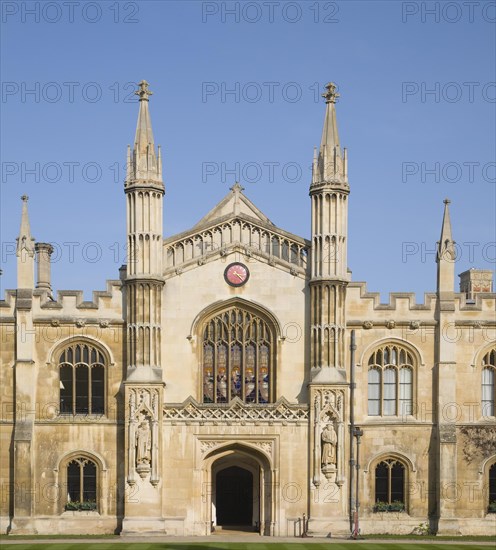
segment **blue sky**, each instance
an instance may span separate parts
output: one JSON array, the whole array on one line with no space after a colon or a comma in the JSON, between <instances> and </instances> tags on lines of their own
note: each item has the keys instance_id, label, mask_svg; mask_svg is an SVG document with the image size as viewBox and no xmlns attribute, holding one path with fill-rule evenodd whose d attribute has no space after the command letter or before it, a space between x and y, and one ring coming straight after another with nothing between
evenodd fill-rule
<instances>
[{"instance_id":1,"label":"blue sky","mask_svg":"<svg viewBox=\"0 0 496 550\"><path fill-rule=\"evenodd\" d=\"M125 262L125 206L123 186L126 146L133 141L138 107L129 83L147 79L154 94L150 102L155 139L163 148L166 193L164 201L164 236L168 236L191 227L227 193L238 172L246 194L278 226L308 238L310 234L310 167L314 145L319 145L325 106L319 94L330 79L339 85L338 121L342 145L348 147L351 194L349 206L349 263L354 280L367 281L369 291L413 291L422 302L424 292L435 290L434 246L440 232L444 197L450 197L454 236L460 249L455 273L474 267L493 269L495 256L495 110L495 2L325 2L200 2L194 1L80 2L2 2L1 73L2 84L1 197L2 288L15 288L15 255L11 252L19 229L22 193L28 194L32 233L38 241L57 243L51 278L55 289L84 289L86 296L105 287L105 280L118 278L118 267Z\"/></svg>"}]
</instances>

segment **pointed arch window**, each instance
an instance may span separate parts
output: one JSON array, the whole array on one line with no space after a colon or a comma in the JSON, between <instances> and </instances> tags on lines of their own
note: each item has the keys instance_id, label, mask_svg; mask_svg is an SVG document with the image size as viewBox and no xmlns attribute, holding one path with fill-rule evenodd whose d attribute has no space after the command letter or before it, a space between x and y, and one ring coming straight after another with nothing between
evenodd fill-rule
<instances>
[{"instance_id":1,"label":"pointed arch window","mask_svg":"<svg viewBox=\"0 0 496 550\"><path fill-rule=\"evenodd\" d=\"M374 351L368 360L368 416L392 416L413 414L413 375L415 366L413 356L410 352L399 345L389 344L381 347Z\"/></svg>"},{"instance_id":2,"label":"pointed arch window","mask_svg":"<svg viewBox=\"0 0 496 550\"><path fill-rule=\"evenodd\" d=\"M275 368L275 336L271 324L254 313L238 307L232 307L209 320L203 330L203 356L202 361L203 403L226 403L237 397L248 403L267 403L272 401L274 368Z\"/></svg>"},{"instance_id":3,"label":"pointed arch window","mask_svg":"<svg viewBox=\"0 0 496 550\"><path fill-rule=\"evenodd\" d=\"M403 463L395 459L386 459L377 464L375 471L375 503L376 511L401 511L405 509L406 499L406 469Z\"/></svg>"},{"instance_id":4,"label":"pointed arch window","mask_svg":"<svg viewBox=\"0 0 496 550\"><path fill-rule=\"evenodd\" d=\"M84 510L88 511L97 510L97 465L90 459L83 457L76 457L67 464L67 501L65 509L75 511Z\"/></svg>"},{"instance_id":5,"label":"pointed arch window","mask_svg":"<svg viewBox=\"0 0 496 550\"><path fill-rule=\"evenodd\" d=\"M496 397L496 348L488 352L484 357L482 361L482 393L481 397L482 415L483 417L494 416L496 415L495 409Z\"/></svg>"},{"instance_id":6,"label":"pointed arch window","mask_svg":"<svg viewBox=\"0 0 496 550\"><path fill-rule=\"evenodd\" d=\"M84 343L74 343L64 349L59 357L60 414L105 414L105 382L106 362L103 354L99 349L92 345Z\"/></svg>"}]
</instances>

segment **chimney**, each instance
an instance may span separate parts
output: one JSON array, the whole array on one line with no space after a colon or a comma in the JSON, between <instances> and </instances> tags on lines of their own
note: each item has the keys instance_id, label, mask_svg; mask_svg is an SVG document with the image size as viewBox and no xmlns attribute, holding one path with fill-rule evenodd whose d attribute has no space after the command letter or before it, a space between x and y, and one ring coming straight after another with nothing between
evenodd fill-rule
<instances>
[{"instance_id":1,"label":"chimney","mask_svg":"<svg viewBox=\"0 0 496 550\"><path fill-rule=\"evenodd\" d=\"M50 257L53 251L53 248L50 244L37 242L35 245L35 249L37 258L37 283L36 288L44 289L51 291L51 268Z\"/></svg>"},{"instance_id":2,"label":"chimney","mask_svg":"<svg viewBox=\"0 0 496 550\"><path fill-rule=\"evenodd\" d=\"M475 300L475 295L479 293L492 293L492 280L493 274L491 270L484 270L471 268L459 275L460 279L460 292L465 294L467 300Z\"/></svg>"}]
</instances>

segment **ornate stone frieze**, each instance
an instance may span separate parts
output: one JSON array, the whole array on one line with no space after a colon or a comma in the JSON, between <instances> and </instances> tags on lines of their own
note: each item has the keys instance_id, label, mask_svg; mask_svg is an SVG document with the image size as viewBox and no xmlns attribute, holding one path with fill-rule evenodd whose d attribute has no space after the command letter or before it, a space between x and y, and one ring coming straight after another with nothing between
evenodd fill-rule
<instances>
[{"instance_id":1,"label":"ornate stone frieze","mask_svg":"<svg viewBox=\"0 0 496 550\"><path fill-rule=\"evenodd\" d=\"M221 423L227 422L238 423L243 422L253 424L261 423L276 424L296 423L308 421L308 405L292 404L283 398L272 404L246 404L238 398L233 399L229 404L222 405L216 404L201 404L192 398L188 398L183 404L165 405L163 411L163 421L173 423L180 422Z\"/></svg>"}]
</instances>

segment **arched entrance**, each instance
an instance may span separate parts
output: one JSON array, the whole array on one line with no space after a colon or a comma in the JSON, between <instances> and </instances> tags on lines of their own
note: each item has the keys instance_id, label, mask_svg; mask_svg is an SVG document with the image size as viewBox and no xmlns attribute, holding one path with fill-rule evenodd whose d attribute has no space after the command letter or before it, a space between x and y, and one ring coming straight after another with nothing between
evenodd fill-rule
<instances>
[{"instance_id":1,"label":"arched entrance","mask_svg":"<svg viewBox=\"0 0 496 550\"><path fill-rule=\"evenodd\" d=\"M210 488L203 510L206 522L210 527L210 531L233 530L239 530L255 532L266 535L273 534L274 523L272 519L274 515L273 508L273 475L268 457L254 448L235 443L214 450L205 457L204 464L204 479Z\"/></svg>"},{"instance_id":2,"label":"arched entrance","mask_svg":"<svg viewBox=\"0 0 496 550\"><path fill-rule=\"evenodd\" d=\"M254 498L253 475L249 470L236 466L231 466L218 471L216 476L215 483L216 524L223 527L228 526L237 526L245 528L249 528L253 526L253 502Z\"/></svg>"}]
</instances>

